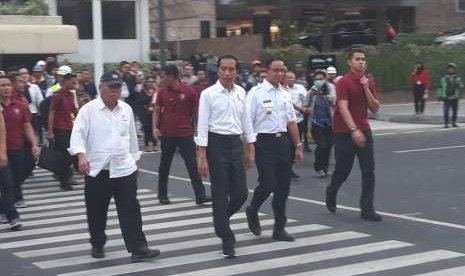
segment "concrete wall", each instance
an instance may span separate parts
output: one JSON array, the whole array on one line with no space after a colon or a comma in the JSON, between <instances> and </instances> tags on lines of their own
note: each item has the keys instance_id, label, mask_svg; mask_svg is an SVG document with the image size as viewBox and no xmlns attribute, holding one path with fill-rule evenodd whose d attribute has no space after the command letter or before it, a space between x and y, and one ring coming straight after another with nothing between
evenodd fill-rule
<instances>
[{"instance_id":1,"label":"concrete wall","mask_svg":"<svg viewBox=\"0 0 465 276\"><path fill-rule=\"evenodd\" d=\"M457 11L456 0L418 0L418 5L416 8L416 20L417 32L424 33L434 33L440 30L446 30L465 27L465 13Z\"/></svg>"},{"instance_id":2,"label":"concrete wall","mask_svg":"<svg viewBox=\"0 0 465 276\"><path fill-rule=\"evenodd\" d=\"M144 60L140 52L136 49L140 46L137 40L103 40L103 62L119 62L125 60L130 62L135 61L139 61ZM61 55L59 59L67 59L70 61L75 62L94 63L94 55L93 40L79 40L79 52L74 54L69 54Z\"/></svg>"},{"instance_id":3,"label":"concrete wall","mask_svg":"<svg viewBox=\"0 0 465 276\"><path fill-rule=\"evenodd\" d=\"M210 52L217 56L220 56L227 53L235 55L239 60L248 62L258 58L261 50L262 50L262 35L248 35L246 36L237 36L218 38L196 40L184 41L179 42L181 53L181 57L187 59L193 54L198 53L205 53ZM169 42L168 46L174 53L176 50L176 42Z\"/></svg>"}]
</instances>

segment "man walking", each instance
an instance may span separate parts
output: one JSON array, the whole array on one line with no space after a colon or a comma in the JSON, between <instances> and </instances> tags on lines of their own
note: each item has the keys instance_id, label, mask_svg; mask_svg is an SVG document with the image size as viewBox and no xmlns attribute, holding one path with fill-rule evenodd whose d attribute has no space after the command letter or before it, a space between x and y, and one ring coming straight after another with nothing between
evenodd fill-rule
<instances>
[{"instance_id":1,"label":"man walking","mask_svg":"<svg viewBox=\"0 0 465 276\"><path fill-rule=\"evenodd\" d=\"M247 102L251 117L254 130L257 134L256 149L256 163L259 176L258 180L259 184L255 189L252 200L246 211L250 230L256 235L261 235L261 229L258 216L259 209L265 200L273 193L273 199L272 204L275 220L273 239L281 241L295 241L285 230L286 220L286 214L285 210L290 188L292 163L290 155L295 155L295 161L299 163L303 162L303 152L298 129L294 107L290 95L280 84L286 71L284 62L280 60L272 60L265 65L268 70L266 79L248 93ZM291 139L296 151L291 153L288 139Z\"/></svg>"},{"instance_id":2,"label":"man walking","mask_svg":"<svg viewBox=\"0 0 465 276\"><path fill-rule=\"evenodd\" d=\"M199 147L199 171L202 177L210 173L213 207L213 216L215 232L222 240L222 251L225 258L235 258L234 248L235 238L230 226L230 217L239 210L247 198L248 194L244 164L250 167L254 160L254 147L255 137L246 106L246 93L244 89L233 83L239 71L239 64L237 58L231 55L224 55L218 59L218 74L219 80L212 86L203 91L200 98L199 110L198 133L195 141ZM243 136L247 145L243 147L241 136Z\"/></svg>"},{"instance_id":3,"label":"man walking","mask_svg":"<svg viewBox=\"0 0 465 276\"><path fill-rule=\"evenodd\" d=\"M197 204L201 204L212 201L206 195L202 180L199 174L196 158L196 150L193 135L193 122L198 110L198 97L194 89L190 86L180 83L178 79L179 75L178 68L173 65L168 65L162 68L161 75L161 87L158 92L153 117L153 134L155 139L161 139L161 158L159 170L158 193L158 198L161 204L169 204L167 188L169 172L175 151L179 147L191 180Z\"/></svg>"},{"instance_id":4,"label":"man walking","mask_svg":"<svg viewBox=\"0 0 465 276\"><path fill-rule=\"evenodd\" d=\"M101 258L105 256L103 248L107 238L105 232L108 208L111 198L114 197L122 234L128 252L132 253L131 262L138 262L152 259L159 255L161 251L149 249L142 228L142 223L140 207L137 197L137 167L136 163L140 156L133 113L129 105L119 100L121 92L122 81L118 72L109 72L102 75L100 87L101 97L93 100L84 106L79 112L73 129L69 151L73 155L77 155L79 160L79 171L85 175L85 197L90 238L92 248L91 255L95 258Z\"/></svg>"},{"instance_id":5,"label":"man walking","mask_svg":"<svg viewBox=\"0 0 465 276\"><path fill-rule=\"evenodd\" d=\"M333 124L333 130L334 134L336 166L330 185L326 188L326 206L331 213L336 212L336 199L338 190L350 174L354 162L355 154L358 158L362 174L362 193L360 201L361 213L361 218L370 221L381 221L382 217L373 208L375 179L374 170L374 153L372 133L368 121L368 110L374 113L378 112L380 105L377 96L374 80L366 76L366 60L364 52L356 49L351 51L348 56L348 64L351 70L338 81L336 89L337 97L337 105L334 113Z\"/></svg>"}]
</instances>

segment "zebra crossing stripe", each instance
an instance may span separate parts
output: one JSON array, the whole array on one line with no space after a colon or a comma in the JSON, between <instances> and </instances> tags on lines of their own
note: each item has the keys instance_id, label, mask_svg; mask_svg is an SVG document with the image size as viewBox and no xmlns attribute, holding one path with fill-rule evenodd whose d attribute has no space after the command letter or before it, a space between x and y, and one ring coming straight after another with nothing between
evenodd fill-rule
<instances>
[{"instance_id":1,"label":"zebra crossing stripe","mask_svg":"<svg viewBox=\"0 0 465 276\"><path fill-rule=\"evenodd\" d=\"M465 266L461 266L459 267L451 268L449 269L439 270L431 272L419 274L413 275L416 276L454 276L465 275Z\"/></svg>"},{"instance_id":2,"label":"zebra crossing stripe","mask_svg":"<svg viewBox=\"0 0 465 276\"><path fill-rule=\"evenodd\" d=\"M62 209L64 208L73 207L84 206L86 203L82 200L80 201L55 204L36 206L28 206L27 208L21 209L21 214L34 212L44 210ZM153 200L157 198L157 194L142 194L137 196L138 200L141 201L146 199ZM175 200L177 201L181 201L190 200L190 198L179 198ZM113 204L115 200L111 199L111 204ZM174 202L175 201L170 199L170 201Z\"/></svg>"},{"instance_id":3,"label":"zebra crossing stripe","mask_svg":"<svg viewBox=\"0 0 465 276\"><path fill-rule=\"evenodd\" d=\"M80 229L87 229L88 225L86 221L82 223L70 224L59 226L32 229L14 232L0 233L0 239L3 239L19 237L30 236L42 234L52 233L70 231ZM172 212L161 214L144 215L143 221L156 221L169 218L187 217L192 216L211 213L211 208L199 208L197 209L190 210L184 211ZM117 215L116 211L111 213L113 218L109 218L106 225L109 226L115 225L119 225L119 220L117 219ZM55 223L63 221L66 221L65 218L58 218L54 219L50 219ZM24 227L28 227L28 223L24 223ZM32 227L36 223L31 223Z\"/></svg>"},{"instance_id":4,"label":"zebra crossing stripe","mask_svg":"<svg viewBox=\"0 0 465 276\"><path fill-rule=\"evenodd\" d=\"M5 249L17 248L30 246L44 244L64 242L83 239L88 240L88 233L80 233L76 234L69 234L65 235L42 238L40 238L10 242L0 244L0 248ZM212 216L199 218L174 221L151 224L144 224L143 229L144 231L165 229L206 223L212 223ZM121 233L120 228L115 228L106 230L106 236L115 235L120 235ZM246 218L245 213L240 213L235 215L230 219L242 219Z\"/></svg>"},{"instance_id":5,"label":"zebra crossing stripe","mask_svg":"<svg viewBox=\"0 0 465 276\"><path fill-rule=\"evenodd\" d=\"M43 188L35 189L23 189L23 194L26 195L38 193L60 192L64 192L59 186L55 185L54 185L54 187ZM76 190L80 190L81 191L85 188L81 185L78 186L74 186L75 191L65 191L69 194L73 194L69 192L76 192Z\"/></svg>"},{"instance_id":6,"label":"zebra crossing stripe","mask_svg":"<svg viewBox=\"0 0 465 276\"><path fill-rule=\"evenodd\" d=\"M48 248L46 250L40 249L24 251L13 253L17 256L23 258L31 258L36 257L74 252L89 249L89 242L84 243L76 244L65 246L60 246ZM187 230L179 230L170 232L166 232L154 234L146 235L146 239L150 242L164 240L193 236L207 234L212 234L212 227L208 225L208 227L191 229ZM124 241L121 239L113 239L106 242L105 247L107 250L112 247L124 245ZM248 229L248 224L243 222L241 223L231 223L231 229L234 230ZM266 219L261 221L262 226L272 225L275 221L272 219Z\"/></svg>"},{"instance_id":7,"label":"zebra crossing stripe","mask_svg":"<svg viewBox=\"0 0 465 276\"><path fill-rule=\"evenodd\" d=\"M28 201L31 199L48 198L53 199L51 198L58 197L62 197L70 195L82 195L84 194L84 190L85 189L81 188L80 189L76 189L72 191L59 191L46 193L38 194L25 194L25 200ZM152 193L152 191L148 189L140 189L139 188L138 193Z\"/></svg>"},{"instance_id":8,"label":"zebra crossing stripe","mask_svg":"<svg viewBox=\"0 0 465 276\"><path fill-rule=\"evenodd\" d=\"M56 179L52 177L45 177L47 178L37 179L30 179L26 180L23 184L24 188L39 187L44 187L58 185L59 181ZM79 183L84 183L84 178L80 177L78 177L74 179Z\"/></svg>"},{"instance_id":9,"label":"zebra crossing stripe","mask_svg":"<svg viewBox=\"0 0 465 276\"><path fill-rule=\"evenodd\" d=\"M87 209L83 208L72 208L74 209L62 210L58 210L47 212L36 213L26 214L21 214L21 222L25 222L31 219L34 219L46 217L53 216L53 217L65 215L85 213ZM149 209L146 209L142 206L157 205L152 207L151 211L155 211L170 210L179 208L192 207L194 202L174 203L179 201L177 200L179 199L173 198L169 200L173 203L172 204L166 205L159 205L158 200L144 201L139 202L141 206L141 211L149 211ZM109 211L117 209L113 203L109 207ZM180 200L181 202L186 200Z\"/></svg>"},{"instance_id":10,"label":"zebra crossing stripe","mask_svg":"<svg viewBox=\"0 0 465 276\"><path fill-rule=\"evenodd\" d=\"M127 258L128 254L126 250L118 250L120 251L107 252L104 259L95 259L88 255L40 262L32 263L35 265L43 269L47 269L60 267L77 265L90 263L94 263L123 258ZM154 246L163 253L175 251L202 247L216 245L220 243L220 240L216 237L209 237L211 238L200 239L180 242L160 245ZM325 229L328 227L317 225L301 225L303 226L288 227L287 231L294 234L299 233L303 233ZM258 239L250 233L240 234L235 236L238 241L245 241ZM267 230L262 233L263 236L269 236L273 233L271 230Z\"/></svg>"},{"instance_id":11,"label":"zebra crossing stripe","mask_svg":"<svg viewBox=\"0 0 465 276\"><path fill-rule=\"evenodd\" d=\"M118 275L128 273L140 272L144 271L177 266L216 260L222 258L217 251L212 252L200 253L176 257L158 259L152 263L127 264L101 268L79 271L69 273L59 274L61 276L107 275ZM370 235L351 231L301 238L296 242L272 242L264 244L240 247L236 247L237 255L242 256L281 250L298 248L303 247L359 238L367 237ZM357 252L352 251L355 255Z\"/></svg>"},{"instance_id":12,"label":"zebra crossing stripe","mask_svg":"<svg viewBox=\"0 0 465 276\"><path fill-rule=\"evenodd\" d=\"M464 256L465 255L461 253L443 250L434 250L431 251L388 258L372 261L363 262L349 265L345 265L337 267L322 269L293 274L287 276L348 276L357 275L381 271L415 265L447 259L456 258Z\"/></svg>"}]
</instances>

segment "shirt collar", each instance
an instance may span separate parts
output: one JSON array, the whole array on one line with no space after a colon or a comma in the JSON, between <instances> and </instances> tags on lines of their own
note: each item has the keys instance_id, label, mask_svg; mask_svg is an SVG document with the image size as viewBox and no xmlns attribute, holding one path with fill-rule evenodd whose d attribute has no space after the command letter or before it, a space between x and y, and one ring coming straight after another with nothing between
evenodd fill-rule
<instances>
[{"instance_id":1,"label":"shirt collar","mask_svg":"<svg viewBox=\"0 0 465 276\"><path fill-rule=\"evenodd\" d=\"M215 85L217 89L222 91L223 92L229 92L229 90L224 87L218 79ZM235 92L236 90L236 86L233 82L233 87L231 91L231 92Z\"/></svg>"},{"instance_id":2,"label":"shirt collar","mask_svg":"<svg viewBox=\"0 0 465 276\"><path fill-rule=\"evenodd\" d=\"M101 110L105 108L107 108L107 107L103 101L101 97L99 97L95 100L97 101L96 105L97 103L97 108ZM120 108L119 100L118 100L117 104L114 110L115 110Z\"/></svg>"},{"instance_id":3,"label":"shirt collar","mask_svg":"<svg viewBox=\"0 0 465 276\"><path fill-rule=\"evenodd\" d=\"M276 88L269 82L265 79L264 79L262 83L262 85L266 90L267 91L271 90L272 89L278 89L282 88L281 84L279 84L278 88Z\"/></svg>"}]
</instances>

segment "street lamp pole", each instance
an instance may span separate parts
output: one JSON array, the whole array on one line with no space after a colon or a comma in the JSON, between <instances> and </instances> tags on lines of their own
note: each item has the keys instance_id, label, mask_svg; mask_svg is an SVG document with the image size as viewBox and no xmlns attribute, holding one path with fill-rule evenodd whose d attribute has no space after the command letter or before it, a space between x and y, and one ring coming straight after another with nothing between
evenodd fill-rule
<instances>
[{"instance_id":1,"label":"street lamp pole","mask_svg":"<svg viewBox=\"0 0 465 276\"><path fill-rule=\"evenodd\" d=\"M165 53L166 49L166 28L165 23L164 4L164 0L158 0L158 14L159 30L159 34L160 60L161 66L165 66L166 62L166 57Z\"/></svg>"}]
</instances>

